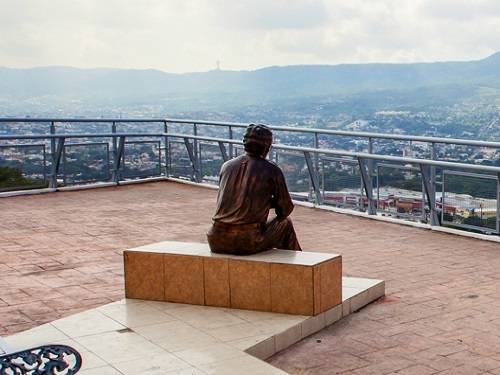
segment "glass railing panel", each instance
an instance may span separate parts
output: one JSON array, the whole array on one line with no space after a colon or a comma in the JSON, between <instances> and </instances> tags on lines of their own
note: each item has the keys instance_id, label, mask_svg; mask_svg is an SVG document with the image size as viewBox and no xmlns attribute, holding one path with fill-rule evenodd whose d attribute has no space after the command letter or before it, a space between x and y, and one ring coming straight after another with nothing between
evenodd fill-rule
<instances>
[{"instance_id":1,"label":"glass railing panel","mask_svg":"<svg viewBox=\"0 0 500 375\"><path fill-rule=\"evenodd\" d=\"M429 211L423 191L422 178L418 168L408 165L390 164L378 163L376 170L375 186L376 188L376 204L378 212L393 217L414 220L427 221L429 213Z\"/></svg>"},{"instance_id":2,"label":"glass railing panel","mask_svg":"<svg viewBox=\"0 0 500 375\"><path fill-rule=\"evenodd\" d=\"M45 144L25 144L21 145L13 144L7 145L0 145L0 192L5 191L19 190L41 188L47 187L47 178L48 168L46 148Z\"/></svg>"},{"instance_id":3,"label":"glass railing panel","mask_svg":"<svg viewBox=\"0 0 500 375\"><path fill-rule=\"evenodd\" d=\"M193 170L191 162L184 141L169 140L168 155L168 169L170 177L192 180L193 178Z\"/></svg>"},{"instance_id":4,"label":"glass railing panel","mask_svg":"<svg viewBox=\"0 0 500 375\"><path fill-rule=\"evenodd\" d=\"M123 156L123 162L122 177L128 179L142 178L160 176L162 167L161 145L161 141L126 141Z\"/></svg>"},{"instance_id":5,"label":"glass railing panel","mask_svg":"<svg viewBox=\"0 0 500 375\"><path fill-rule=\"evenodd\" d=\"M296 199L307 201L311 196L311 186L309 174L306 163L305 158L302 154L279 150L275 150L273 154L274 161L276 162L283 172L290 194Z\"/></svg>"},{"instance_id":6,"label":"glass railing panel","mask_svg":"<svg viewBox=\"0 0 500 375\"><path fill-rule=\"evenodd\" d=\"M443 173L443 179L442 190L437 199L441 209L442 224L476 230L483 232L494 232L498 233L498 188L498 179L492 175L485 175L456 171L445 170Z\"/></svg>"},{"instance_id":7,"label":"glass railing panel","mask_svg":"<svg viewBox=\"0 0 500 375\"><path fill-rule=\"evenodd\" d=\"M60 175L62 175L64 185L70 185L90 183L100 181L109 181L110 177L110 171L109 144L106 142L90 142L88 143L71 143L65 145L61 163Z\"/></svg>"},{"instance_id":8,"label":"glass railing panel","mask_svg":"<svg viewBox=\"0 0 500 375\"><path fill-rule=\"evenodd\" d=\"M320 183L323 197L323 204L334 206L340 208L348 208L358 210L365 210L367 206L366 194L364 194L359 166L357 160L344 158L322 157L320 160L320 173L321 179Z\"/></svg>"},{"instance_id":9,"label":"glass railing panel","mask_svg":"<svg viewBox=\"0 0 500 375\"><path fill-rule=\"evenodd\" d=\"M208 143L203 142L199 144L200 160L200 175L202 179L202 182L210 183L216 185L218 184L218 178L221 167L224 161L222 155L220 148L218 144ZM227 153L227 146L225 145Z\"/></svg>"}]
</instances>

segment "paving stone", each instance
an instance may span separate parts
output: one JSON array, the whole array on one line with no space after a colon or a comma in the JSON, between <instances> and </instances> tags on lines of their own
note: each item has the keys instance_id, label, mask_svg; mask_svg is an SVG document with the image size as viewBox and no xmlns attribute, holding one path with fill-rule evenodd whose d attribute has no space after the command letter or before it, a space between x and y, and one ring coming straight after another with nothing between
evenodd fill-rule
<instances>
[{"instance_id":1,"label":"paving stone","mask_svg":"<svg viewBox=\"0 0 500 375\"><path fill-rule=\"evenodd\" d=\"M500 248L500 244L297 206L292 216L303 248L313 251L323 251L343 254L343 275L381 279L386 280L386 297L341 320L331 327L309 337L271 358L270 363L290 373L324 374L343 371L347 374L416 373L425 374L432 370L451 374L500 373L500 305ZM204 242L214 208L216 191L170 182L160 182L109 188L0 199L0 335L7 336L65 316L123 298L123 267L121 253L123 249L166 240Z\"/></svg>"}]
</instances>

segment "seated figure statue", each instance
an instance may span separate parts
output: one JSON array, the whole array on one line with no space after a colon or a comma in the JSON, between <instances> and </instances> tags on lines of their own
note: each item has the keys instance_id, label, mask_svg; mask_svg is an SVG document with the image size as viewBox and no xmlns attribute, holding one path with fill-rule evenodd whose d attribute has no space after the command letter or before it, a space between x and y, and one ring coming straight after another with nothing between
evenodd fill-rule
<instances>
[{"instance_id":1,"label":"seated figure statue","mask_svg":"<svg viewBox=\"0 0 500 375\"><path fill-rule=\"evenodd\" d=\"M206 236L212 252L229 254L244 255L256 253L274 248L301 251L291 220L288 218L294 207L281 169L275 164L266 159L272 143L272 132L267 126L250 124L247 128L243 141L246 153L224 163L220 173L220 184L213 224ZM269 212L272 207L275 211L276 216L268 221Z\"/></svg>"}]
</instances>

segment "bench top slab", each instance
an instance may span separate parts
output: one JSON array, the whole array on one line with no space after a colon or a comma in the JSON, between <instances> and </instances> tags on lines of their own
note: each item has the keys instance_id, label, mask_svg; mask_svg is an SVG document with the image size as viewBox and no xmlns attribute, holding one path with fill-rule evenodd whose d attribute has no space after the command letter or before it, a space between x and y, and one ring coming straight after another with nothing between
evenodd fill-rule
<instances>
[{"instance_id":1,"label":"bench top slab","mask_svg":"<svg viewBox=\"0 0 500 375\"><path fill-rule=\"evenodd\" d=\"M127 251L137 252L158 253L177 255L197 256L214 258L233 259L271 263L291 264L309 266L313 266L340 257L338 254L300 251L281 250L275 249L270 250L252 255L247 255L243 256L212 253L207 243L167 241L163 241L126 250Z\"/></svg>"}]
</instances>

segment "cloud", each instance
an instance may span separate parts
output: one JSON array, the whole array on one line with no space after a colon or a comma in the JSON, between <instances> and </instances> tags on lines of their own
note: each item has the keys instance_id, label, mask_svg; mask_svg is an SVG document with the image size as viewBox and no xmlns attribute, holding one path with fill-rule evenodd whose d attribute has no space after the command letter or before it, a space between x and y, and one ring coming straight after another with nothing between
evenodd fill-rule
<instances>
[{"instance_id":1,"label":"cloud","mask_svg":"<svg viewBox=\"0 0 500 375\"><path fill-rule=\"evenodd\" d=\"M449 19L468 22L476 18L496 18L500 17L500 3L496 0L426 0L421 2L420 12L425 16L429 16L441 19Z\"/></svg>"},{"instance_id":2,"label":"cloud","mask_svg":"<svg viewBox=\"0 0 500 375\"><path fill-rule=\"evenodd\" d=\"M69 65L81 67L102 66L136 68L154 68L175 72L195 71L213 69L218 59L223 69L253 69L269 65L354 63L361 62L399 62L478 59L500 50L500 3L496 0L415 0L411 1L389 0L238 0L40 0L0 0L0 65L18 67L48 65Z\"/></svg>"},{"instance_id":3,"label":"cloud","mask_svg":"<svg viewBox=\"0 0 500 375\"><path fill-rule=\"evenodd\" d=\"M322 0L250 0L234 1L216 0L212 2L217 21L222 27L239 28L245 28L261 30L286 29L302 29L322 27L328 20L327 8Z\"/></svg>"}]
</instances>

